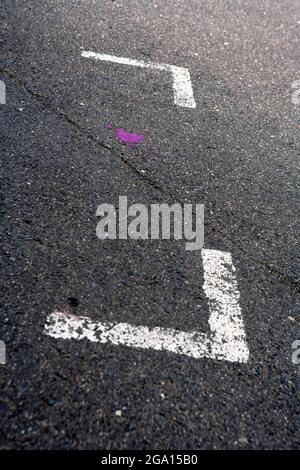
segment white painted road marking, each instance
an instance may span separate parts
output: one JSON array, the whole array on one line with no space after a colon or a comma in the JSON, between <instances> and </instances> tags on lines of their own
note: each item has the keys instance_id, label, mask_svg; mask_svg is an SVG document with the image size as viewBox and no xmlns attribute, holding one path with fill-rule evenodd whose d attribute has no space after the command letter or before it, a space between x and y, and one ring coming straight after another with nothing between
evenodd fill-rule
<instances>
[{"instance_id":1,"label":"white painted road marking","mask_svg":"<svg viewBox=\"0 0 300 470\"><path fill-rule=\"evenodd\" d=\"M93 342L108 343L136 348L171 352L177 354L189 356L197 359L205 357L213 359L244 363L248 361L249 354L239 301L239 293L231 254L224 251L203 249L202 254L204 270L204 284L203 288L209 302L209 317L210 333L206 334L196 331L185 332L167 328L140 326L121 322L116 324L92 320L86 317L79 317L58 311L49 315L45 328L45 334L56 338L81 340L85 338Z\"/></svg>"},{"instance_id":2,"label":"white painted road marking","mask_svg":"<svg viewBox=\"0 0 300 470\"><path fill-rule=\"evenodd\" d=\"M104 54L97 53L89 51L82 51L82 57L103 61L107 61L123 65L127 65L151 69L155 70L172 72L173 81L174 103L178 106L190 108L195 108L196 104L194 99L189 70L183 67L180 67L167 64L147 62Z\"/></svg>"},{"instance_id":3,"label":"white painted road marking","mask_svg":"<svg viewBox=\"0 0 300 470\"><path fill-rule=\"evenodd\" d=\"M0 80L0 104L6 104L6 86L4 81Z\"/></svg>"}]
</instances>

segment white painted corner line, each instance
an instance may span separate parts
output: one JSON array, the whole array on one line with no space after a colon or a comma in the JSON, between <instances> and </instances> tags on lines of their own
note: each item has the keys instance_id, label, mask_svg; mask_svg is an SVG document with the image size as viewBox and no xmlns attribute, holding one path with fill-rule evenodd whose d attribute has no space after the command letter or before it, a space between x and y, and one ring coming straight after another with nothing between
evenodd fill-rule
<instances>
[{"instance_id":1,"label":"white painted corner line","mask_svg":"<svg viewBox=\"0 0 300 470\"><path fill-rule=\"evenodd\" d=\"M198 359L205 358L243 363L248 362L249 354L239 301L239 293L231 254L224 251L203 249L202 254L204 273L204 283L203 288L209 302L209 317L210 333L206 334L196 331L180 331L168 328L142 326L125 323L114 323L95 321L85 317L80 317L59 311L55 311L49 315L45 327L45 334L58 339L87 339L92 342L107 343L135 348L162 351L188 356Z\"/></svg>"},{"instance_id":2,"label":"white painted corner line","mask_svg":"<svg viewBox=\"0 0 300 470\"><path fill-rule=\"evenodd\" d=\"M196 104L194 99L189 70L186 68L167 64L148 62L104 54L88 51L81 51L81 57L96 59L94 60L106 61L123 65L127 65L156 70L172 72L173 84L174 102L176 106L191 108L195 108Z\"/></svg>"}]
</instances>

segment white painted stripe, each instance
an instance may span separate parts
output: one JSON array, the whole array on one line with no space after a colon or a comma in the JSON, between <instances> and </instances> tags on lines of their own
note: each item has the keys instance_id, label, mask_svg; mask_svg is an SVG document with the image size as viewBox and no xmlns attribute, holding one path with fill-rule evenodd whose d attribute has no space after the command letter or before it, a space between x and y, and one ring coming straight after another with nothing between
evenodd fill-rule
<instances>
[{"instance_id":1,"label":"white painted stripe","mask_svg":"<svg viewBox=\"0 0 300 470\"><path fill-rule=\"evenodd\" d=\"M192 86L190 76L189 70L185 68L181 67L173 66L169 66L173 76L173 81L174 103L178 106L192 108L196 108L196 104L194 99Z\"/></svg>"},{"instance_id":2,"label":"white painted stripe","mask_svg":"<svg viewBox=\"0 0 300 470\"><path fill-rule=\"evenodd\" d=\"M94 321L86 317L79 317L60 311L56 311L49 316L45 328L45 333L55 338L70 339L87 339L93 342L108 343L142 349L151 349L159 351L166 351L195 358L208 358L243 363L248 361L249 355L239 302L239 294L231 254L222 251L203 249L202 253L205 279L203 289L208 298L210 311L209 322L211 332L207 335L197 331L182 331L166 328L141 326L125 323L119 323L115 324L106 322Z\"/></svg>"},{"instance_id":3,"label":"white painted stripe","mask_svg":"<svg viewBox=\"0 0 300 470\"><path fill-rule=\"evenodd\" d=\"M189 70L185 68L167 64L148 62L105 54L96 53L91 51L82 51L81 53L82 57L96 59L94 60L106 61L123 65L127 65L151 69L155 70L171 72L173 80L174 103L178 106L191 108L195 108L196 104L194 99Z\"/></svg>"},{"instance_id":4,"label":"white painted stripe","mask_svg":"<svg viewBox=\"0 0 300 470\"><path fill-rule=\"evenodd\" d=\"M127 65L158 70L163 70L170 71L170 66L166 64L163 64L148 62L132 59L105 54L96 53L91 51L82 51L81 56L87 58L92 58L96 60L105 61L116 63L122 65Z\"/></svg>"},{"instance_id":5,"label":"white painted stripe","mask_svg":"<svg viewBox=\"0 0 300 470\"><path fill-rule=\"evenodd\" d=\"M204 270L204 282L203 289L209 301L209 323L212 337L210 346L212 350L211 353L217 355L222 354L226 359L232 361L245 362L249 359L249 354L246 337L239 300L240 295L238 290L234 267L231 254L227 252L216 250L202 249L202 255Z\"/></svg>"}]
</instances>

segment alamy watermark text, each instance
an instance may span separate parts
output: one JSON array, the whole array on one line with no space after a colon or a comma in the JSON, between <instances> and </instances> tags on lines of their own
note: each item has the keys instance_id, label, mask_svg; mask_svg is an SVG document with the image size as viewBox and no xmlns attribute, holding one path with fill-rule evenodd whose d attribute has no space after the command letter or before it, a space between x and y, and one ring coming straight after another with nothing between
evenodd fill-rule
<instances>
[{"instance_id":1,"label":"alamy watermark text","mask_svg":"<svg viewBox=\"0 0 300 470\"><path fill-rule=\"evenodd\" d=\"M97 208L96 215L102 219L97 223L96 231L97 237L102 240L107 239L115 240L116 239L126 240L129 238L133 240L146 240L171 239L172 237L176 240L186 239L186 250L198 250L202 248L204 243L204 206L201 204L184 204L176 203L169 205L165 203L157 204L150 204L150 212L145 204L133 204L129 206L127 196L119 196L119 207L117 208L112 204L102 204Z\"/></svg>"}]
</instances>

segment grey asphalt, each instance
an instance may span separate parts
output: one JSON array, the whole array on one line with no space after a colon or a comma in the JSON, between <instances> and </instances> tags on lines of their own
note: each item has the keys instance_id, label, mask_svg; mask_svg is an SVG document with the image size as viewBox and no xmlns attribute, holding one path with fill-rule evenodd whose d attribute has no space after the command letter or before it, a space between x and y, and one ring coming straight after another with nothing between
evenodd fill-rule
<instances>
[{"instance_id":1,"label":"grey asphalt","mask_svg":"<svg viewBox=\"0 0 300 470\"><path fill-rule=\"evenodd\" d=\"M3 0L1 10L1 78L7 86L7 105L1 105L1 220L2 282L0 336L7 348L7 365L1 365L0 432L2 449L300 449L299 402L300 367L292 363L292 341L300 340L299 185L299 109L291 102L292 84L299 77L299 0L123 1L20 1ZM116 204L120 195L127 195L130 202L191 202L205 205L205 247L231 252L236 269L250 358L247 364L189 358L165 352L50 338L43 333L47 316L56 308L68 308L71 312L98 320L207 331L208 305L202 288L203 275L199 252L187 252L181 241L101 241L96 238L96 207L103 202ZM81 58L82 50L186 67L190 71L196 106L195 110L174 106L170 75ZM106 128L107 122L145 136L144 143L129 149L116 139L114 131Z\"/></svg>"}]
</instances>

